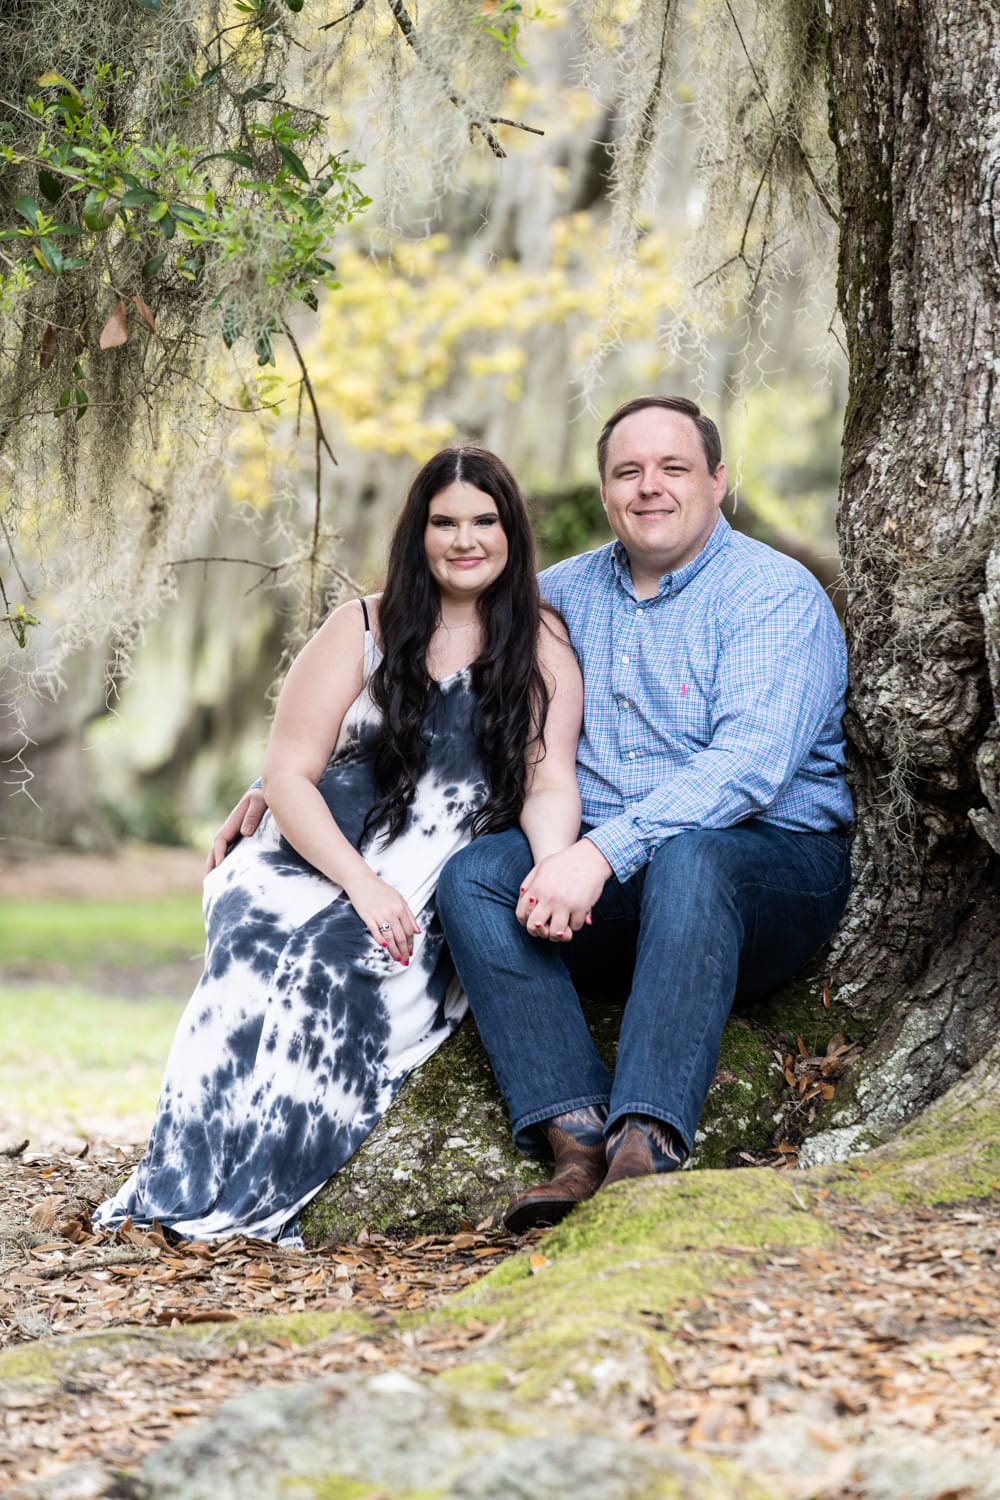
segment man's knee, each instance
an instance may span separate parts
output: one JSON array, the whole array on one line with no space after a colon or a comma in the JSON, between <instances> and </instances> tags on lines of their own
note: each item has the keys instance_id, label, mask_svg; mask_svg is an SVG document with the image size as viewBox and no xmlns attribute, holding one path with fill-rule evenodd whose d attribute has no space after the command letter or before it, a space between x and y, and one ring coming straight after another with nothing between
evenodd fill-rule
<instances>
[{"instance_id":1,"label":"man's knee","mask_svg":"<svg viewBox=\"0 0 1000 1500\"><path fill-rule=\"evenodd\" d=\"M738 864L732 845L732 830L689 830L668 840L650 857L645 883L647 889L667 888L676 893L698 894L731 888Z\"/></svg>"}]
</instances>

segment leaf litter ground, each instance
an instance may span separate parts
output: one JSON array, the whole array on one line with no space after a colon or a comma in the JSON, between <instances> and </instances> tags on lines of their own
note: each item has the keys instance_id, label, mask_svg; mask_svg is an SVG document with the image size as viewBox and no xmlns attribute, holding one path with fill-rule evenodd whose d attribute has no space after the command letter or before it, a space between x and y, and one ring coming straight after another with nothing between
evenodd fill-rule
<instances>
[{"instance_id":1,"label":"leaf litter ground","mask_svg":"<svg viewBox=\"0 0 1000 1500\"><path fill-rule=\"evenodd\" d=\"M160 1235L126 1232L112 1239L91 1231L89 1211L131 1164L120 1150L96 1158L30 1155L12 1148L0 1160L0 1347L54 1337L69 1354L86 1355L93 1333L115 1332L112 1357L69 1359L57 1386L10 1381L0 1392L0 1485L56 1473L87 1457L126 1468L180 1427L209 1417L221 1402L254 1386L287 1384L338 1372L395 1368L429 1375L474 1357L489 1343L502 1350L503 1325L477 1320L402 1327L399 1315L432 1308L528 1243L537 1273L547 1264L541 1235L517 1242L485 1224L403 1243L365 1235L358 1244L301 1252L280 1251L256 1241L174 1246ZM656 1439L765 1464L770 1434L793 1421L808 1437L809 1461L777 1463L777 1476L789 1496L862 1496L871 1492L852 1477L858 1447L874 1431L988 1452L1000 1437L1000 1279L997 1274L1000 1215L997 1201L965 1207L884 1213L828 1207L837 1246L758 1256L754 1271L691 1302L672 1331L649 1315L661 1373L656 1381L625 1382L606 1408L609 1423L637 1441ZM293 1322L260 1322L260 1339L242 1319L350 1312L316 1341L300 1342ZM953 1500L979 1491L944 1483L921 1493ZM567 1391L554 1391L557 1405L573 1401Z\"/></svg>"}]
</instances>

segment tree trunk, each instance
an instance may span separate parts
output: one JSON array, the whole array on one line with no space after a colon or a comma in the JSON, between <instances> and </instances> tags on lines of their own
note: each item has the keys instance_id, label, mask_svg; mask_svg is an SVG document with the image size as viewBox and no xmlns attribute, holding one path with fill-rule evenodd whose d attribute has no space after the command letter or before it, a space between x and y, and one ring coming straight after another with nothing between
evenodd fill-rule
<instances>
[{"instance_id":1,"label":"tree trunk","mask_svg":"<svg viewBox=\"0 0 1000 1500\"><path fill-rule=\"evenodd\" d=\"M1000 1024L1000 727L1000 543L997 538L1000 444L997 348L1000 318L1000 8L996 0L957 6L953 0L831 0L830 11L831 128L838 156L842 205L839 292L850 358L850 390L844 437L840 523L851 667L848 725L858 817L855 897L835 954L836 999L871 1044L852 1112L840 1111L845 1148L858 1139L857 1123L884 1129L915 1113L984 1055Z\"/></svg>"}]
</instances>

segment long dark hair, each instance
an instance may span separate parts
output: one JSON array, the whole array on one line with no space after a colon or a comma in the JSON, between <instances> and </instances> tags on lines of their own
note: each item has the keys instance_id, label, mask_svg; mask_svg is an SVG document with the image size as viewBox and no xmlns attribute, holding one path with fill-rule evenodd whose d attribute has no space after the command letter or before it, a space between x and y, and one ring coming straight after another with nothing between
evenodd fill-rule
<instances>
[{"instance_id":1,"label":"long dark hair","mask_svg":"<svg viewBox=\"0 0 1000 1500\"><path fill-rule=\"evenodd\" d=\"M476 600L483 633L482 649L472 668L472 688L478 700L474 727L487 784L487 798L472 822L473 836L515 824L524 799L527 755L542 733L550 695L536 659L541 606L534 565L533 538L524 502L515 478L498 456L477 446L444 449L427 462L414 478L391 540L386 580L378 611L383 656L370 681L371 696L382 714L382 727L374 763L377 802L367 816L361 840L378 828L390 840L400 833L426 762L426 746L420 730L439 687L426 669L427 648L440 620L440 596L427 564L424 538L431 501L453 482L464 482L484 492L494 500L509 548L506 568Z\"/></svg>"}]
</instances>

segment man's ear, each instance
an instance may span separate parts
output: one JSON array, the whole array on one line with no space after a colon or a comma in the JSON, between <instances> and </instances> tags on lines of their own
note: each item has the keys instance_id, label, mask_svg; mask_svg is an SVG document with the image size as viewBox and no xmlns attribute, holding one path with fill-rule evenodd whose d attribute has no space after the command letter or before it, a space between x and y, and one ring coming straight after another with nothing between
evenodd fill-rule
<instances>
[{"instance_id":1,"label":"man's ear","mask_svg":"<svg viewBox=\"0 0 1000 1500\"><path fill-rule=\"evenodd\" d=\"M606 497L605 484L602 482L600 486L600 494L602 506L607 512L607 502Z\"/></svg>"},{"instance_id":2,"label":"man's ear","mask_svg":"<svg viewBox=\"0 0 1000 1500\"><path fill-rule=\"evenodd\" d=\"M721 461L712 477L715 503L721 507L726 494L726 466Z\"/></svg>"}]
</instances>

